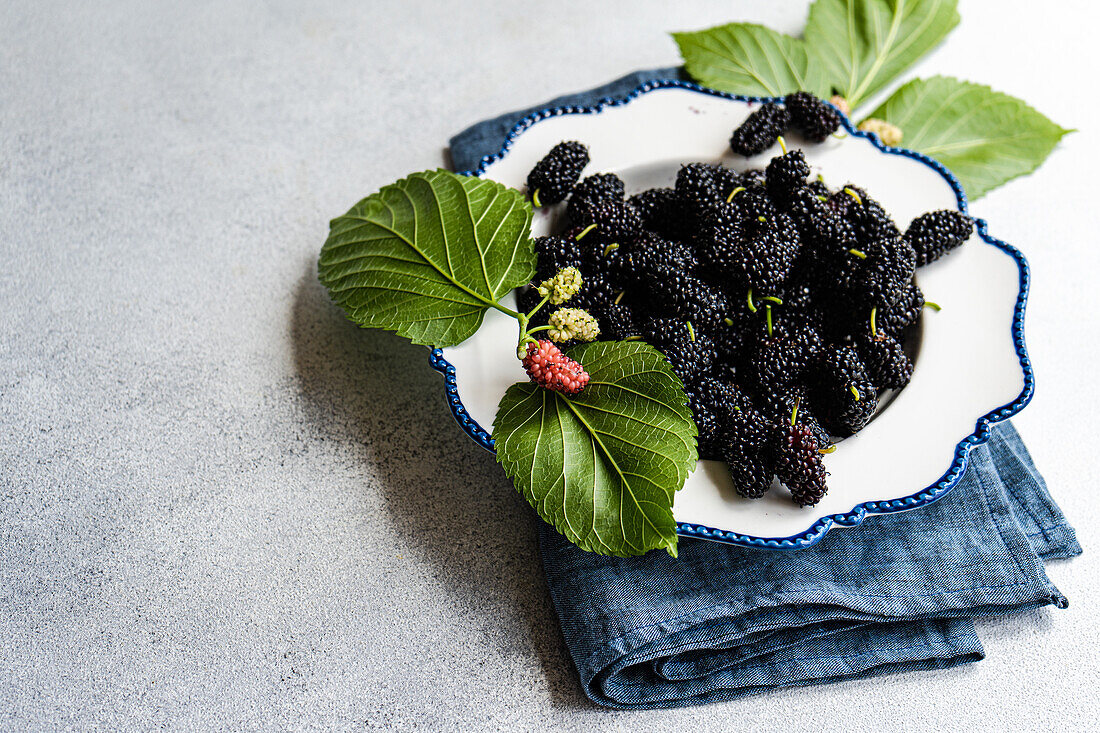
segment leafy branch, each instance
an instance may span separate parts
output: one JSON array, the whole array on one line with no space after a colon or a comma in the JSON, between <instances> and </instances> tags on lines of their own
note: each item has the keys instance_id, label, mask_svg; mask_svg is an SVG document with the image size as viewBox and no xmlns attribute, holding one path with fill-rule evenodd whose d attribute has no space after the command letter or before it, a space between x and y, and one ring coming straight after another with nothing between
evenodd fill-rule
<instances>
[{"instance_id":1,"label":"leafy branch","mask_svg":"<svg viewBox=\"0 0 1100 733\"><path fill-rule=\"evenodd\" d=\"M688 72L698 83L727 92L756 96L782 96L801 89L822 96L839 95L854 112L940 43L959 22L956 0L816 0L811 6L802 39L793 38L752 23L733 23L696 32L673 33ZM901 130L903 146L926 153L950 168L973 199L1039 166L1067 131L1019 100L984 86L947 77L910 80L860 123L861 128L878 132L886 122Z\"/></svg>"},{"instance_id":2,"label":"leafy branch","mask_svg":"<svg viewBox=\"0 0 1100 733\"><path fill-rule=\"evenodd\" d=\"M676 554L673 499L697 461L696 430L682 385L658 351L640 342L598 342L575 347L568 355L584 364L591 378L583 393L569 397L528 382L514 384L502 399L494 427L497 460L538 514L581 548L605 554L636 555L659 547ZM561 292L547 295L527 314L502 305L501 298L535 276L535 252L530 238L531 206L519 192L492 181L437 170L413 174L360 201L344 215L333 220L319 259L319 277L333 298L358 325L392 330L418 344L443 347L460 343L476 331L490 307L517 319L519 357L540 328L529 328L532 316L549 302L559 304ZM572 281L572 293L581 285Z\"/></svg>"}]
</instances>

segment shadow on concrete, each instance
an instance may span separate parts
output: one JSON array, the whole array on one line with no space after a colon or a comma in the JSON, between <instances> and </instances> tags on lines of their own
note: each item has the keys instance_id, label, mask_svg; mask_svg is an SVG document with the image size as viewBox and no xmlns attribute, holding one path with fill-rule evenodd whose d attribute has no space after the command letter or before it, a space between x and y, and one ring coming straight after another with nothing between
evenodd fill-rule
<instances>
[{"instance_id":1,"label":"shadow on concrete","mask_svg":"<svg viewBox=\"0 0 1100 733\"><path fill-rule=\"evenodd\" d=\"M445 402L441 376L428 365L428 350L388 332L358 329L331 301L316 276L315 262L309 260L297 286L291 325L297 376L306 416L318 434L358 451L379 485L383 498L389 517L364 517L364 523L384 522L387 534L404 538L403 551L430 565L439 584L436 590L480 620L487 643L500 643L502 656L531 655L539 661L553 705L568 709L598 709L584 697L562 638L547 589L537 548L537 518L511 485L491 455L468 438L454 422ZM410 614L428 610L409 608Z\"/></svg>"}]
</instances>

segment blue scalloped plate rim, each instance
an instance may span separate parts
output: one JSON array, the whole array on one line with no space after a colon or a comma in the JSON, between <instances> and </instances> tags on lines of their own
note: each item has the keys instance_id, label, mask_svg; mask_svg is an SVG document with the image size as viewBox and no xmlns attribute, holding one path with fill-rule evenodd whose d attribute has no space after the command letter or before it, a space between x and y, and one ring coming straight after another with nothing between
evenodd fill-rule
<instances>
[{"instance_id":1,"label":"blue scalloped plate rim","mask_svg":"<svg viewBox=\"0 0 1100 733\"><path fill-rule=\"evenodd\" d=\"M988 440L992 426L1016 414L1030 402L1034 394L1035 379L1024 336L1024 318L1030 286L1031 274L1027 260L1017 248L990 235L985 220L976 219L976 231L984 241L1000 249L1013 258L1019 269L1019 290L1014 311L1012 330L1015 348L1024 377L1024 388L1015 400L980 417L973 432L957 443L952 464L937 482L912 495L896 499L864 502L849 511L820 518L806 531L784 538L765 538L689 523L677 523L677 535L699 538L752 548L793 550L816 545L833 527L857 527L870 515L895 513L926 506L940 499L958 484L968 464L970 450ZM531 126L547 118L569 114L597 114L607 108L625 105L642 95L658 89L677 88L734 101L755 103L782 102L781 97L756 97L731 94L706 88L690 82L671 79L656 79L642 84L622 98L603 98L593 106L565 106L542 109L525 117L510 130L500 151L483 157L476 171L467 171L463 174L481 176L490 165L507 155L515 139ZM440 349L432 349L429 358L430 365L444 376L448 406L460 426L476 443L494 453L494 442L490 434L469 416L458 393L454 366L445 359ZM875 134L858 130L847 116L842 114L842 124L850 135L866 138L883 153L907 157L927 165L943 177L955 193L959 211L968 212L967 197L960 183L948 169L936 160L916 151L885 145Z\"/></svg>"}]
</instances>

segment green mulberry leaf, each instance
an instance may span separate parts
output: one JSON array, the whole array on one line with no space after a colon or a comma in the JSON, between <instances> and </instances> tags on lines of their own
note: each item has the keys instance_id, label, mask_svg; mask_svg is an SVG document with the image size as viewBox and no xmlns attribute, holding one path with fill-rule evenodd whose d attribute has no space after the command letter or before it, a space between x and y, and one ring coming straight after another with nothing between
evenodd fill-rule
<instances>
[{"instance_id":1,"label":"green mulberry leaf","mask_svg":"<svg viewBox=\"0 0 1100 733\"><path fill-rule=\"evenodd\" d=\"M820 92L823 85L816 68L810 65L806 49L801 41L757 24L732 23L700 31L671 34L678 45L687 70L691 77L702 85L725 92L754 96L780 96L800 90Z\"/></svg>"},{"instance_id":2,"label":"green mulberry leaf","mask_svg":"<svg viewBox=\"0 0 1100 733\"><path fill-rule=\"evenodd\" d=\"M821 66L825 78L848 102L852 110L885 87L905 70L941 42L958 23L957 0L816 0L811 7L804 35L812 66Z\"/></svg>"},{"instance_id":3,"label":"green mulberry leaf","mask_svg":"<svg viewBox=\"0 0 1100 733\"><path fill-rule=\"evenodd\" d=\"M989 87L942 76L912 81L901 87L870 116L895 124L903 133L902 146L925 153L947 166L959 180L970 197L976 198L1014 178L1032 172L1042 163L1062 137L1070 131L1059 126L1021 100L993 90Z\"/></svg>"},{"instance_id":4,"label":"green mulberry leaf","mask_svg":"<svg viewBox=\"0 0 1100 733\"><path fill-rule=\"evenodd\" d=\"M542 518L582 549L608 555L633 556L661 547L675 556L677 539L672 511L675 492L681 488L697 460L696 430L680 380L672 372L662 354L642 342L596 342L571 349L568 356L581 362L592 378L582 393L571 398L530 383L518 383L509 388L499 405L493 431L497 458L515 485Z\"/></svg>"},{"instance_id":5,"label":"green mulberry leaf","mask_svg":"<svg viewBox=\"0 0 1100 733\"><path fill-rule=\"evenodd\" d=\"M478 330L486 309L513 289L534 276L535 256L529 237L532 209L520 193L493 181L438 170L415 173L358 202L347 214L333 220L319 259L319 277L337 303L343 307L350 319L362 326L392 330L418 344L442 347L458 344Z\"/></svg>"}]
</instances>

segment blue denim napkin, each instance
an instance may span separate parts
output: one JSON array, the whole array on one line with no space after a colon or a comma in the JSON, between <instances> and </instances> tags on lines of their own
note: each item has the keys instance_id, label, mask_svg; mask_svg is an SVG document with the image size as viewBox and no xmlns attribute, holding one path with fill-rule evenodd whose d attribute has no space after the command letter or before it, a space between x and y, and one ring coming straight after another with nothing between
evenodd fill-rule
<instances>
[{"instance_id":1,"label":"blue denim napkin","mask_svg":"<svg viewBox=\"0 0 1100 733\"><path fill-rule=\"evenodd\" d=\"M974 449L961 483L934 505L901 514L869 517L859 528L833 530L814 548L798 551L756 550L681 538L677 560L660 551L629 559L603 557L580 551L543 523L540 536L544 568L565 639L587 695L598 704L621 708L671 707L731 699L769 689L860 678L889 672L950 667L984 658L973 620L981 616L1010 613L1052 604L1064 609L1068 602L1044 574L1043 560L1080 555L1081 548L1012 425L1004 422L993 430L989 442ZM529 112L548 107L591 104L603 97L621 97L650 78L682 78L679 68L635 73L605 86L477 124L450 140L455 169L474 170L482 157L499 151L509 130Z\"/></svg>"}]
</instances>

